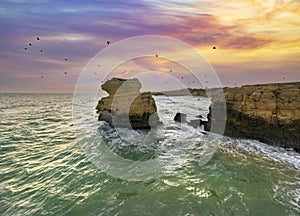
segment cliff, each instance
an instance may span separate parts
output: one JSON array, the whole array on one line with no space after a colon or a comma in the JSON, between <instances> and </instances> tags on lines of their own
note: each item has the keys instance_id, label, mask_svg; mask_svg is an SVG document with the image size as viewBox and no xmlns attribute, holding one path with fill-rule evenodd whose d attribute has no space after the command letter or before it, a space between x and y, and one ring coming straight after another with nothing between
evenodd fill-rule
<instances>
[{"instance_id":1,"label":"cliff","mask_svg":"<svg viewBox=\"0 0 300 216\"><path fill-rule=\"evenodd\" d=\"M147 92L141 93L140 91L141 87L141 83L136 79L127 79L114 78L101 85L102 89L108 92L109 96L101 99L98 103L96 108L99 115L98 119L105 121L111 124L111 126L118 127L125 127L135 129L150 129L151 127L155 127L160 124L159 118L158 118L156 105L151 93Z\"/></svg>"},{"instance_id":2,"label":"cliff","mask_svg":"<svg viewBox=\"0 0 300 216\"><path fill-rule=\"evenodd\" d=\"M293 148L297 151L300 151L300 82L295 83L266 84L258 85L250 85L237 88L225 88L224 91L227 109L227 113L226 126L224 134L225 136L255 139L271 145L281 146L282 147ZM204 129L209 130L212 118L210 110L208 117L208 123ZM212 98L212 105L219 106L219 100L217 95L216 97ZM217 121L218 116L214 117Z\"/></svg>"}]
</instances>

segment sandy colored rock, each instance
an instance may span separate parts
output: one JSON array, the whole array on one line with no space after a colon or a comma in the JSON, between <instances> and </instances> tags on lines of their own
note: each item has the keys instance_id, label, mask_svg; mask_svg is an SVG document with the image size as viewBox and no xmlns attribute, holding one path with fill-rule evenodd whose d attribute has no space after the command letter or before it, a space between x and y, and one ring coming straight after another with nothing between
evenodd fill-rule
<instances>
[{"instance_id":1,"label":"sandy colored rock","mask_svg":"<svg viewBox=\"0 0 300 216\"><path fill-rule=\"evenodd\" d=\"M256 139L269 144L292 148L299 152L300 148L300 82L295 83L266 84L258 85L253 85L243 86L239 88L225 88L224 91L227 109L227 117L224 135L234 137ZM212 117L210 112L208 116L209 120L206 130L209 130ZM218 97L212 98L212 103L216 105L219 101ZM212 118L222 121L216 115Z\"/></svg>"},{"instance_id":2,"label":"sandy colored rock","mask_svg":"<svg viewBox=\"0 0 300 216\"><path fill-rule=\"evenodd\" d=\"M117 78L111 78L113 79L109 80L102 85L101 88L105 91L111 96L114 96L116 92L122 86L126 91L127 92L123 92L119 91L118 94L138 93L139 93L141 88L142 87L140 81L139 83L138 79L127 79L129 80Z\"/></svg>"},{"instance_id":3,"label":"sandy colored rock","mask_svg":"<svg viewBox=\"0 0 300 216\"><path fill-rule=\"evenodd\" d=\"M156 105L151 93L147 92L141 93L140 91L141 87L141 83L136 79L127 79L113 78L102 85L102 89L106 91L110 94L109 96L101 99L98 103L96 108L99 115L98 119L103 120L109 122L112 126L117 127L124 127L136 129L148 129L157 126L160 122L157 114L157 110Z\"/></svg>"}]
</instances>

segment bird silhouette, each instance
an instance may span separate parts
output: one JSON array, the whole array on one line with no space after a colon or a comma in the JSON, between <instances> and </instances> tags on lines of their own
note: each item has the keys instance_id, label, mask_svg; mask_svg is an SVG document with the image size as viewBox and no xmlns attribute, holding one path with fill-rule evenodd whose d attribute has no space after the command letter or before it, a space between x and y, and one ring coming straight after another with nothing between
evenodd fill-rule
<instances>
[{"instance_id":1,"label":"bird silhouette","mask_svg":"<svg viewBox=\"0 0 300 216\"><path fill-rule=\"evenodd\" d=\"M157 53L156 55L155 55L157 59L158 57Z\"/></svg>"},{"instance_id":2,"label":"bird silhouette","mask_svg":"<svg viewBox=\"0 0 300 216\"><path fill-rule=\"evenodd\" d=\"M42 48L40 51L41 52L43 52Z\"/></svg>"},{"instance_id":3,"label":"bird silhouette","mask_svg":"<svg viewBox=\"0 0 300 216\"><path fill-rule=\"evenodd\" d=\"M107 45L111 44L110 43L110 41L107 41Z\"/></svg>"},{"instance_id":4,"label":"bird silhouette","mask_svg":"<svg viewBox=\"0 0 300 216\"><path fill-rule=\"evenodd\" d=\"M172 69L170 69L170 72L172 72Z\"/></svg>"},{"instance_id":5,"label":"bird silhouette","mask_svg":"<svg viewBox=\"0 0 300 216\"><path fill-rule=\"evenodd\" d=\"M216 49L215 45L214 47L213 45L213 49Z\"/></svg>"},{"instance_id":6,"label":"bird silhouette","mask_svg":"<svg viewBox=\"0 0 300 216\"><path fill-rule=\"evenodd\" d=\"M41 78L44 78L44 76L41 76Z\"/></svg>"},{"instance_id":7,"label":"bird silhouette","mask_svg":"<svg viewBox=\"0 0 300 216\"><path fill-rule=\"evenodd\" d=\"M33 44L31 43L27 44L30 46Z\"/></svg>"},{"instance_id":8,"label":"bird silhouette","mask_svg":"<svg viewBox=\"0 0 300 216\"><path fill-rule=\"evenodd\" d=\"M182 75L181 79L185 78L183 77Z\"/></svg>"},{"instance_id":9,"label":"bird silhouette","mask_svg":"<svg viewBox=\"0 0 300 216\"><path fill-rule=\"evenodd\" d=\"M35 39L40 40L40 38L38 37Z\"/></svg>"},{"instance_id":10,"label":"bird silhouette","mask_svg":"<svg viewBox=\"0 0 300 216\"><path fill-rule=\"evenodd\" d=\"M98 66L99 67L100 67L99 63Z\"/></svg>"},{"instance_id":11,"label":"bird silhouette","mask_svg":"<svg viewBox=\"0 0 300 216\"><path fill-rule=\"evenodd\" d=\"M69 73L65 72L63 73L66 75Z\"/></svg>"},{"instance_id":12,"label":"bird silhouette","mask_svg":"<svg viewBox=\"0 0 300 216\"><path fill-rule=\"evenodd\" d=\"M65 62L66 61L69 59L65 58Z\"/></svg>"},{"instance_id":13,"label":"bird silhouette","mask_svg":"<svg viewBox=\"0 0 300 216\"><path fill-rule=\"evenodd\" d=\"M27 50L27 47L25 47L24 50Z\"/></svg>"}]
</instances>

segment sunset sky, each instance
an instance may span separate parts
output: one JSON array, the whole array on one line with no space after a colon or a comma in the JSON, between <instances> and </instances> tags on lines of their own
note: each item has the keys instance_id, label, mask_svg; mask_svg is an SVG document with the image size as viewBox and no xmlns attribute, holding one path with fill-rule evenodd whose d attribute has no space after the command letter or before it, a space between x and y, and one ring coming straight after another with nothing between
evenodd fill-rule
<instances>
[{"instance_id":1,"label":"sunset sky","mask_svg":"<svg viewBox=\"0 0 300 216\"><path fill-rule=\"evenodd\" d=\"M180 1L172 0L160 1L156 0L98 1L85 1L81 0L69 1L31 0L9 0L0 3L0 65L0 92L73 92L78 76L92 57L107 46L107 40L112 44L129 37L144 35L159 35L172 37L181 40L197 49L212 66L218 75L223 86L230 86L259 83L300 81L300 0L221 0L217 1L203 0L190 0ZM142 59L143 67L158 71L162 70L161 75L157 72L157 77L164 76L164 70L169 71L169 64L164 68L165 61L161 59L159 63L149 59ZM135 64L128 63L127 68L121 67L116 69L120 77L129 78L128 70L138 74L140 62ZM176 73L180 74L185 72L177 69Z\"/></svg>"}]
</instances>

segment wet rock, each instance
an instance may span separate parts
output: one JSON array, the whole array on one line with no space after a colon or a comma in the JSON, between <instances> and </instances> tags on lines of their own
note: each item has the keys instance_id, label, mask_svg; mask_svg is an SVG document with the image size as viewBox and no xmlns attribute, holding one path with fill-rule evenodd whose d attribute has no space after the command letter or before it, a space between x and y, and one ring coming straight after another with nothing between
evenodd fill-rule
<instances>
[{"instance_id":1,"label":"wet rock","mask_svg":"<svg viewBox=\"0 0 300 216\"><path fill-rule=\"evenodd\" d=\"M175 118L174 116L174 121L182 123L187 123L187 118L186 120L187 116L188 115L181 113L176 113Z\"/></svg>"},{"instance_id":2,"label":"wet rock","mask_svg":"<svg viewBox=\"0 0 300 216\"><path fill-rule=\"evenodd\" d=\"M142 86L140 82L136 79L127 79L114 78L109 80L102 85L102 89L108 92L109 96L101 99L98 103L96 108L99 115L98 119L108 122L111 126L116 127L125 127L135 129L150 129L151 127L155 127L161 123L157 114L157 108L154 100L151 93L147 92L141 93L140 90Z\"/></svg>"},{"instance_id":3,"label":"wet rock","mask_svg":"<svg viewBox=\"0 0 300 216\"><path fill-rule=\"evenodd\" d=\"M186 123L191 126L195 128L197 128L203 125L207 124L207 120L203 119L205 118L200 118L194 119L190 121L187 121L187 115L183 113L176 113L175 118L174 116L174 121L181 123ZM200 115L196 116L198 117L202 116Z\"/></svg>"},{"instance_id":4,"label":"wet rock","mask_svg":"<svg viewBox=\"0 0 300 216\"><path fill-rule=\"evenodd\" d=\"M195 128L200 127L203 123L201 119L196 119L189 121L188 124L189 125Z\"/></svg>"},{"instance_id":5,"label":"wet rock","mask_svg":"<svg viewBox=\"0 0 300 216\"><path fill-rule=\"evenodd\" d=\"M101 112L100 113L98 117L98 120L101 121L105 121L109 123L111 126L112 124L112 115L110 111L105 110Z\"/></svg>"},{"instance_id":6,"label":"wet rock","mask_svg":"<svg viewBox=\"0 0 300 216\"><path fill-rule=\"evenodd\" d=\"M226 103L226 111L227 117L224 135L234 137L254 139L273 145L290 148L294 148L296 151L300 151L300 82L295 83L287 83L273 84L253 85L243 86L239 88L225 88L224 91ZM205 128L206 130L210 130L210 125L213 119L218 121L222 121L221 116L218 120L217 112L213 117L210 110L208 117L209 121ZM211 99L213 103L210 105L220 110L224 107L217 96Z\"/></svg>"}]
</instances>

